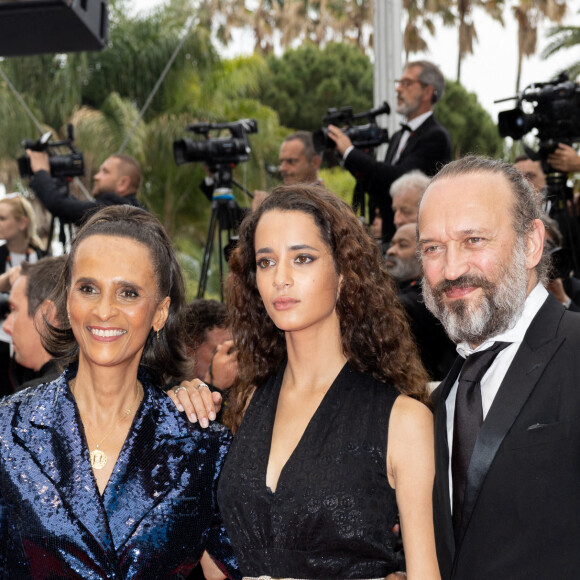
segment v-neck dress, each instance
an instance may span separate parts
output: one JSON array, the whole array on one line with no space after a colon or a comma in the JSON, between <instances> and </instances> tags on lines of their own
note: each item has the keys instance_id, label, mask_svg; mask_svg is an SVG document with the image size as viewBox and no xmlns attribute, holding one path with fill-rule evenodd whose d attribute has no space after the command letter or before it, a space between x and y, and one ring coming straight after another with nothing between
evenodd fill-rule
<instances>
[{"instance_id":1,"label":"v-neck dress","mask_svg":"<svg viewBox=\"0 0 580 580\"><path fill-rule=\"evenodd\" d=\"M392 530L397 518L396 494L389 484L386 471L387 436L390 413L398 393L395 388L356 371L347 362L325 395L294 451L281 471L275 494L265 484L275 415L283 376L284 367L255 393L232 445L221 474L218 492L219 508L243 574L247 576L269 575L274 577L354 579L384 577L398 569Z\"/></svg>"}]
</instances>

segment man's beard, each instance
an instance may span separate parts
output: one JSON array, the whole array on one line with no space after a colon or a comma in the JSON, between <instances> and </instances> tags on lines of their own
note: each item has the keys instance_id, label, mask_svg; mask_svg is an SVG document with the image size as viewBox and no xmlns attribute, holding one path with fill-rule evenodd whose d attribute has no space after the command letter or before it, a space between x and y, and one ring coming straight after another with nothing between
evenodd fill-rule
<instances>
[{"instance_id":1,"label":"man's beard","mask_svg":"<svg viewBox=\"0 0 580 580\"><path fill-rule=\"evenodd\" d=\"M419 277L421 274L421 264L415 259L403 260L397 256L387 256L386 261L390 261L394 262L394 266L387 265L387 270L392 277L399 282L404 282L412 280Z\"/></svg>"},{"instance_id":2,"label":"man's beard","mask_svg":"<svg viewBox=\"0 0 580 580\"><path fill-rule=\"evenodd\" d=\"M513 252L511 261L500 269L495 283L482 276L465 275L453 280L445 280L433 288L425 278L423 282L423 294L426 306L441 322L450 338L455 343L465 342L477 345L514 326L522 312L527 294L527 285L528 279L526 265L525 242L519 239ZM455 288L472 287L481 287L483 293L480 299L473 303L463 299L458 299L446 304L443 300L445 291Z\"/></svg>"},{"instance_id":3,"label":"man's beard","mask_svg":"<svg viewBox=\"0 0 580 580\"><path fill-rule=\"evenodd\" d=\"M420 104L420 95L413 101L404 101L396 106L396 111L397 113L406 117L413 114L419 108Z\"/></svg>"}]
</instances>

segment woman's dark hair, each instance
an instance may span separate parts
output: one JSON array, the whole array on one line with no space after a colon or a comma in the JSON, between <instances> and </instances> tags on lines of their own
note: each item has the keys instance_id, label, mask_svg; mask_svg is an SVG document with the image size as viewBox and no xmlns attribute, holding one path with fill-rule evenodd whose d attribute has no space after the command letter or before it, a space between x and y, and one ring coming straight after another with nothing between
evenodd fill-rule
<instances>
[{"instance_id":1,"label":"woman's dark hair","mask_svg":"<svg viewBox=\"0 0 580 580\"><path fill-rule=\"evenodd\" d=\"M342 276L336 309L340 324L343 351L348 361L356 370L369 373L378 380L391 383L401 392L428 403L427 374L423 367L409 329L404 311L398 300L394 284L384 265L377 246L349 206L334 194L318 185L279 186L266 198L257 211L247 216L240 227L238 244L230 259L230 273L226 282L226 300L235 343L238 349L239 375L229 395L225 421L234 432L238 428L253 389L261 387L268 377L276 372L286 357L285 335L274 324L268 315L257 288L254 240L257 224L266 213L274 210L286 212L297 211L312 216L324 241L331 251L337 273Z\"/></svg>"},{"instance_id":2,"label":"woman's dark hair","mask_svg":"<svg viewBox=\"0 0 580 580\"><path fill-rule=\"evenodd\" d=\"M160 222L146 210L131 205L117 205L107 207L92 215L79 231L73 242L60 279L51 298L56 306L59 319L67 322L60 328L54 327L45 320L45 332L41 333L44 346L50 354L66 363L77 360L79 351L77 342L68 321L66 308L67 294L70 289L72 273L77 250L80 244L89 237L98 235L128 238L141 244L148 249L154 271L157 277L158 297L160 301L168 295L171 300L168 317L165 326L157 334L151 330L145 345L141 362L147 368L155 381L183 380L191 376L192 365L186 354L184 336L185 287L181 269L170 240Z\"/></svg>"}]
</instances>

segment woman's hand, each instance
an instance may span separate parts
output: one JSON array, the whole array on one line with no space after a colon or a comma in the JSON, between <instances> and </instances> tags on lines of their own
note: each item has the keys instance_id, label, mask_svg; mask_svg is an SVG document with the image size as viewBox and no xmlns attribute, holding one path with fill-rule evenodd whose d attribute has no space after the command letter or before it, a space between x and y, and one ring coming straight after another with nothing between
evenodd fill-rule
<instances>
[{"instance_id":1,"label":"woman's hand","mask_svg":"<svg viewBox=\"0 0 580 580\"><path fill-rule=\"evenodd\" d=\"M209 426L209 421L215 420L217 413L221 408L222 397L220 393L212 393L207 385L202 381L198 379L194 379L191 381L184 381L178 386L166 392L180 412L186 412L188 419L193 423L199 421L201 427L206 428Z\"/></svg>"}]
</instances>

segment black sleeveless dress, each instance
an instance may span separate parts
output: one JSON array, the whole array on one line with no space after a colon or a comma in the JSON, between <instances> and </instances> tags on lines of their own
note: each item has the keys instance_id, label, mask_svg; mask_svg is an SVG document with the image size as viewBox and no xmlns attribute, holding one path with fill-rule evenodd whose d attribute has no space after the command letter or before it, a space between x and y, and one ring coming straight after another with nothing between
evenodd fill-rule
<instances>
[{"instance_id":1,"label":"black sleeveless dress","mask_svg":"<svg viewBox=\"0 0 580 580\"><path fill-rule=\"evenodd\" d=\"M384 577L398 569L392 529L397 517L395 491L389 486L386 470L386 454L389 416L398 392L391 386L378 382L369 375L356 372L347 362L324 397L280 475L275 494L265 484L274 421L284 368L255 393L232 445L220 478L218 493L219 508L243 574L247 576L269 575L274 577L355 579Z\"/></svg>"}]
</instances>

